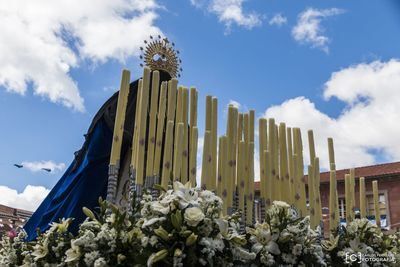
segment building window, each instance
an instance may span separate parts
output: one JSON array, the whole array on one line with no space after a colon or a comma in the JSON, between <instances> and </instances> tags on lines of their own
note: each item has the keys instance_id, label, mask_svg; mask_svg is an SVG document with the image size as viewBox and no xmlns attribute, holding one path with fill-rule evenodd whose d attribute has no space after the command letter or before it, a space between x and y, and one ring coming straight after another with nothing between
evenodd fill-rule
<instances>
[{"instance_id":1,"label":"building window","mask_svg":"<svg viewBox=\"0 0 400 267\"><path fill-rule=\"evenodd\" d=\"M384 227L388 225L387 218L387 201L386 196L384 193L380 193L379 196L379 205L381 221L381 226ZM367 218L370 220L375 222L375 212L373 198L373 194L371 193L366 195L366 208ZM346 201L344 197L339 197L338 201L339 207L339 215L342 222L345 222L346 214ZM359 207L356 208L356 214L359 209Z\"/></svg>"},{"instance_id":2,"label":"building window","mask_svg":"<svg viewBox=\"0 0 400 267\"><path fill-rule=\"evenodd\" d=\"M371 194L366 196L367 216L370 217L374 217L375 215L375 209L373 199L373 195ZM387 214L386 203L387 203L386 198L384 193L380 193L379 196L379 205L380 213L381 217L385 217L385 219Z\"/></svg>"}]
</instances>

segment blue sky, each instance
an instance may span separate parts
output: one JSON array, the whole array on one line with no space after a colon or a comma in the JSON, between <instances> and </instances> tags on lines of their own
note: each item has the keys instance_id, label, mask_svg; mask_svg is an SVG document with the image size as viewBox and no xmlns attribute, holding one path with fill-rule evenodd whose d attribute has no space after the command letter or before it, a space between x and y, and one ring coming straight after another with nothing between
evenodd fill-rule
<instances>
[{"instance_id":1,"label":"blue sky","mask_svg":"<svg viewBox=\"0 0 400 267\"><path fill-rule=\"evenodd\" d=\"M396 112L399 105L400 92L400 5L395 1L322 1L224 0L136 1L119 0L112 4L102 1L92 10L88 0L71 10L41 1L28 12L15 13L24 0L9 6L0 5L0 10L8 15L1 19L0 36L5 44L0 45L0 156L0 191L4 192L1 203L32 209L55 184L73 158L73 152L81 147L84 134L97 110L118 88L122 67L132 70L132 80L141 76L137 48L149 33L161 33L174 41L181 52L183 73L179 83L189 86L195 85L199 90L199 123L201 137L204 121L204 98L209 94L218 97L220 113L219 130L222 134L225 128L224 109L228 103L238 102L242 111L255 108L257 116L273 117L290 125L314 129L321 158L326 156L326 136L335 136L339 167L356 166L400 159L400 142L396 139L400 131ZM35 170L40 162L55 169L52 173ZM24 162L31 168L16 169L12 164ZM43 6L53 11L52 16L40 13ZM279 13L281 25L270 21ZM17 22L27 20L27 26L16 27ZM12 84L24 80L23 85Z\"/></svg>"}]
</instances>

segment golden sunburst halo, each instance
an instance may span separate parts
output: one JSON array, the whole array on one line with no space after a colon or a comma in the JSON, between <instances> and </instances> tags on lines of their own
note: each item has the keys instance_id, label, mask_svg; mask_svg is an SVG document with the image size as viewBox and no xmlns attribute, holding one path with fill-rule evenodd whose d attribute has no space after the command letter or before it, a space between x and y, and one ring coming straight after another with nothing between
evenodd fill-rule
<instances>
[{"instance_id":1,"label":"golden sunburst halo","mask_svg":"<svg viewBox=\"0 0 400 267\"><path fill-rule=\"evenodd\" d=\"M148 66L151 70L161 70L166 72L172 77L180 77L182 70L180 67L181 62L182 62L178 56L180 51L175 50L175 43L171 42L166 38L162 38L159 34L157 38L150 36L150 41L144 40L145 46L140 48L143 54L139 57L143 60L142 68L144 63L144 65Z\"/></svg>"}]
</instances>

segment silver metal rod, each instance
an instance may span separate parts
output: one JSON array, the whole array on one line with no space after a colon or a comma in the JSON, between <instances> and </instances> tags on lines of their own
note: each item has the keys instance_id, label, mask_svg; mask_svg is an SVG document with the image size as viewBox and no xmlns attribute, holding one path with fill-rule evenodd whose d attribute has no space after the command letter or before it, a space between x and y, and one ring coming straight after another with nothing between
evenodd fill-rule
<instances>
[{"instance_id":1,"label":"silver metal rod","mask_svg":"<svg viewBox=\"0 0 400 267\"><path fill-rule=\"evenodd\" d=\"M119 166L118 162L117 165L110 164L109 167L108 178L107 193L106 200L110 203L115 204L115 199L117 187L118 179Z\"/></svg>"}]
</instances>

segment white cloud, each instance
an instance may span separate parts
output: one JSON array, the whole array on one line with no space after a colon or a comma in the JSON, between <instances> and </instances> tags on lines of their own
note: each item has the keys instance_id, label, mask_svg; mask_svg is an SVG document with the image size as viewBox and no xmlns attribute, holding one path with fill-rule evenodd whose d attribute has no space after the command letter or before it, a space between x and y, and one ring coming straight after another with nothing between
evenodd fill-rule
<instances>
[{"instance_id":1,"label":"white cloud","mask_svg":"<svg viewBox=\"0 0 400 267\"><path fill-rule=\"evenodd\" d=\"M400 134L400 114L398 110L400 103L400 60L393 59L387 62L377 61L369 63L363 63L349 67L333 73L324 86L324 97L327 101L333 97L344 102L345 106L338 118L333 118L322 112L308 99L303 96L288 100L279 105L268 108L264 115L269 118L274 117L278 121L284 121L290 126L300 127L303 131L305 158L308 162L307 129L313 129L318 153L323 167L328 168L327 137L334 137L337 168L341 168L373 164L383 160L387 161L400 160L400 143L398 138Z\"/></svg>"},{"instance_id":2,"label":"white cloud","mask_svg":"<svg viewBox=\"0 0 400 267\"><path fill-rule=\"evenodd\" d=\"M228 105L226 106L232 105L238 109L242 108L241 107L241 104L237 101L233 100L229 100Z\"/></svg>"},{"instance_id":3,"label":"white cloud","mask_svg":"<svg viewBox=\"0 0 400 267\"><path fill-rule=\"evenodd\" d=\"M0 186L0 204L12 207L26 210L31 211L35 211L40 204L50 191L43 186L39 186L27 185L23 192L19 193L17 191L6 186Z\"/></svg>"},{"instance_id":4,"label":"white cloud","mask_svg":"<svg viewBox=\"0 0 400 267\"><path fill-rule=\"evenodd\" d=\"M269 24L272 25L282 26L283 25L287 23L287 18L281 14L279 13L277 14L276 14L269 20Z\"/></svg>"},{"instance_id":5,"label":"white cloud","mask_svg":"<svg viewBox=\"0 0 400 267\"><path fill-rule=\"evenodd\" d=\"M202 0L191 0L192 5L196 6L198 8L205 8L209 12L215 14L218 18L220 22L225 24L226 28L226 33L229 33L231 28L232 24L236 24L238 26L244 27L248 29L252 29L253 27L261 25L261 15L253 11L249 12L244 11L243 4L244 0L208 0L210 1Z\"/></svg>"},{"instance_id":6,"label":"white cloud","mask_svg":"<svg viewBox=\"0 0 400 267\"><path fill-rule=\"evenodd\" d=\"M65 169L65 164L63 163L56 163L50 160L51 161L46 161L26 162L22 162L23 168L25 168L33 172L43 171L43 169L50 169L52 173L55 173L61 171Z\"/></svg>"},{"instance_id":7,"label":"white cloud","mask_svg":"<svg viewBox=\"0 0 400 267\"><path fill-rule=\"evenodd\" d=\"M157 34L161 32L153 23L158 16L155 12L158 7L155 0L117 0L113 1L101 0L68 0L52 1L40 0L36 1L23 0L19 1L1 1L0 6L0 38L4 41L0 42L0 85L8 91L24 95L31 86L35 94L79 111L84 111L84 101L80 94L77 84L70 75L71 68L77 68L83 61L88 60L93 63L103 63L110 59L115 59L122 62L130 56L138 55L140 44L151 34Z\"/></svg>"},{"instance_id":8,"label":"white cloud","mask_svg":"<svg viewBox=\"0 0 400 267\"><path fill-rule=\"evenodd\" d=\"M326 18L332 16L338 15L344 13L344 10L336 8L324 9L319 9L309 8L299 14L297 23L292 30L292 35L295 40L301 43L308 44L313 47L318 48L322 50L327 53L330 51L328 46L330 39L324 34L325 30L321 25L321 21Z\"/></svg>"}]
</instances>

